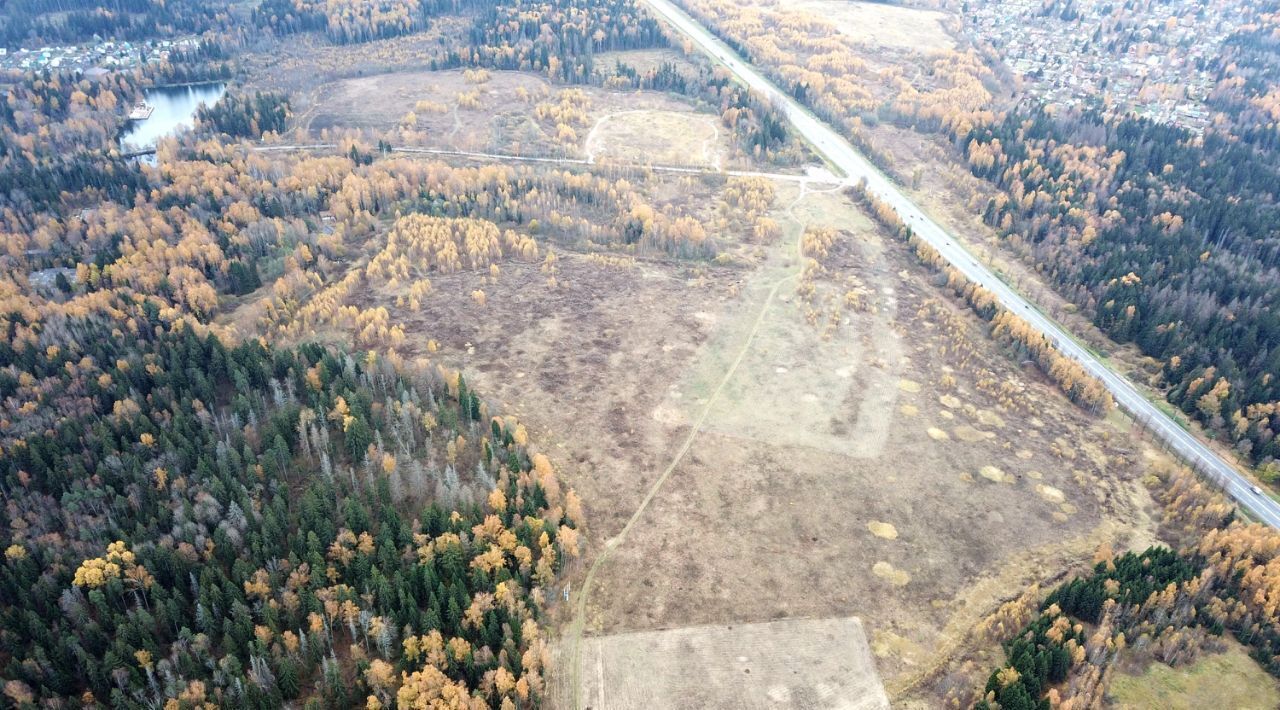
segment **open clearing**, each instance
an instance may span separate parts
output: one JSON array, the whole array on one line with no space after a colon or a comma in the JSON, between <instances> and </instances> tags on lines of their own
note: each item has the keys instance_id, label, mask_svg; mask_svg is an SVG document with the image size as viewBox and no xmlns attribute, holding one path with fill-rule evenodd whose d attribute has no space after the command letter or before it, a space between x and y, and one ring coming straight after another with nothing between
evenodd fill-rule
<instances>
[{"instance_id":1,"label":"open clearing","mask_svg":"<svg viewBox=\"0 0 1280 710\"><path fill-rule=\"evenodd\" d=\"M942 12L869 2L851 2L847 0L789 0L782 4L786 10L803 11L832 22L840 32L859 43L872 46L911 50L924 53L939 50L949 50L955 48L955 41L943 25L951 16Z\"/></svg>"},{"instance_id":2,"label":"open clearing","mask_svg":"<svg viewBox=\"0 0 1280 710\"><path fill-rule=\"evenodd\" d=\"M640 708L701 708L712 709L793 708L811 710L877 710L889 708L861 622L856 618L795 620L726 626L707 626L617 634L590 638L582 650L583 678L582 706L600 710ZM569 697L556 698L558 707L572 707ZM567 661L567 654L556 654L561 666Z\"/></svg>"},{"instance_id":3,"label":"open clearing","mask_svg":"<svg viewBox=\"0 0 1280 710\"><path fill-rule=\"evenodd\" d=\"M406 330L405 358L424 356L464 371L468 382L527 424L529 434L586 502L589 529L583 556L566 567L571 599L576 603L585 570L653 494L628 535L600 565L584 617L587 642L645 632L805 619L819 625L860 617L890 698L907 699L960 644L974 625L1010 594L1091 557L1098 544L1145 545L1149 538L1146 495L1137 482L1146 468L1131 439L1074 407L1037 371L1020 367L993 344L977 317L942 294L901 243L887 238L841 193L779 181L771 214L782 233L767 244L728 230L716 235L732 258L724 265L656 256L603 260L560 243L556 287L537 264L505 261L497 278L474 272L432 275L433 291L416 313L398 304L393 288L372 288L359 294L359 308L381 306ZM724 188L719 178L635 177L656 209L678 203L712 214ZM797 243L805 226L838 226L807 296L800 291ZM647 668L613 664L605 701L655 680ZM762 668L789 664L786 647L761 646L746 655ZM690 653L682 683L724 672ZM550 606L550 623L568 631L572 605L557 601ZM562 662L549 681L566 698L574 663ZM595 672L585 644L581 679L587 691ZM669 466L672 474L659 489L652 486ZM679 684L650 692L680 694ZM485 304L469 296L483 287ZM688 454L675 457L692 434Z\"/></svg>"},{"instance_id":4,"label":"open clearing","mask_svg":"<svg viewBox=\"0 0 1280 710\"><path fill-rule=\"evenodd\" d=\"M642 50L629 50L602 52L595 55L593 65L599 71L613 72L619 62L642 75L655 71L667 65L688 76L695 76L700 69L694 61L701 61L701 57L697 56L692 60L679 51L672 49L646 49Z\"/></svg>"},{"instance_id":5,"label":"open clearing","mask_svg":"<svg viewBox=\"0 0 1280 710\"><path fill-rule=\"evenodd\" d=\"M660 92L613 91L589 86L572 87L569 111L559 120L550 109L564 104L563 89L532 73L494 71L481 81L463 71L452 70L390 73L339 80L317 87L311 108L301 117L301 125L315 135L351 129L386 138L395 144L461 151L580 158L637 164L684 165L713 168L749 165L745 156L736 156L732 137L714 114L700 111L691 102Z\"/></svg>"},{"instance_id":6,"label":"open clearing","mask_svg":"<svg viewBox=\"0 0 1280 710\"><path fill-rule=\"evenodd\" d=\"M419 144L458 150L480 151L524 145L532 149L546 149L555 142L532 116L534 103L551 95L552 87L546 80L529 73L513 72L492 72L489 81L479 84L469 83L460 70L393 73L341 80L319 87L316 106L307 126L313 133L338 128L351 128L387 132L405 124L405 117L412 112L415 118L414 129L428 137Z\"/></svg>"},{"instance_id":7,"label":"open clearing","mask_svg":"<svg viewBox=\"0 0 1280 710\"><path fill-rule=\"evenodd\" d=\"M600 117L586 138L584 150L588 158L594 162L612 161L633 164L686 165L719 169L724 151L719 123L713 116L706 114L692 114L669 111L637 110L606 114Z\"/></svg>"},{"instance_id":8,"label":"open clearing","mask_svg":"<svg viewBox=\"0 0 1280 710\"><path fill-rule=\"evenodd\" d=\"M484 284L488 305L480 306L467 296L484 278L472 273L432 276L435 292L417 314L397 307L389 293L370 293L408 332L407 356L424 355L428 337L441 342L436 358L465 370L468 381L520 417L587 502L590 534L583 562L589 563L622 529L690 433L689 426L707 408L704 426L625 540L601 565L585 616L587 638L690 626L724 626L790 619L863 619L891 698L908 690L946 658L975 623L1010 593L1089 557L1101 542L1122 548L1150 540L1143 511L1150 503L1136 481L1145 469L1130 440L1074 407L1036 371L1020 367L997 349L970 311L944 298L900 243L882 237L843 195L779 183L773 214L784 231L770 246L744 246L740 267L719 267L665 259L636 260L630 267L604 266L574 252L559 251L559 287L550 290L536 265L506 263L498 280ZM830 303L805 303L795 292L795 243L804 224L842 224L819 284L861 284L867 307L840 313L829 335L806 321L806 310L823 309L822 323L833 321ZM708 398L738 355L741 362L715 402ZM650 177L646 190L669 193L676 182ZM567 570L573 594L581 589L582 562ZM568 622L571 604L552 606L553 619ZM567 683L571 667L561 666L552 682ZM998 465L1000 483L981 472ZM635 682L653 682L639 667Z\"/></svg>"},{"instance_id":9,"label":"open clearing","mask_svg":"<svg viewBox=\"0 0 1280 710\"><path fill-rule=\"evenodd\" d=\"M1162 663L1153 663L1139 675L1116 673L1112 681L1109 694L1113 707L1122 710L1199 710L1203 708L1231 708L1235 710L1269 710L1280 706L1280 687L1275 679L1269 675L1249 657L1247 651L1238 642L1228 638L1226 652L1204 656L1189 666L1173 668Z\"/></svg>"}]
</instances>

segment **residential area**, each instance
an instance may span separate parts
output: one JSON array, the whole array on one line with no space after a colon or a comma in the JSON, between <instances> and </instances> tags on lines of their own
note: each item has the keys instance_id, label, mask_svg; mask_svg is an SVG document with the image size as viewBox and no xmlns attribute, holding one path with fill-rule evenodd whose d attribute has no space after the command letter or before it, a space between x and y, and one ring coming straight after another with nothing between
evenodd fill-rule
<instances>
[{"instance_id":1,"label":"residential area","mask_svg":"<svg viewBox=\"0 0 1280 710\"><path fill-rule=\"evenodd\" d=\"M169 40L153 40L137 42L103 40L88 44L65 46L44 46L36 48L0 49L0 71L11 70L19 71L49 69L57 71L80 70L87 73L106 72L127 69L148 63L167 61L172 53L195 51L199 46L199 38L192 37Z\"/></svg>"},{"instance_id":2,"label":"residential area","mask_svg":"<svg viewBox=\"0 0 1280 710\"><path fill-rule=\"evenodd\" d=\"M1212 115L1202 103L1215 83L1207 68L1210 60L1219 54L1224 41L1254 14L1247 3L1231 0L1220 11L1206 12L1205 4L1177 0L1167 3L1146 3L1150 7L1136 8L1100 1L982 0L966 3L963 15L966 33L976 41L990 44L1001 54L1012 71L1023 80L1025 93L1063 107L1093 106L1121 112L1132 111L1147 118L1202 131Z\"/></svg>"}]
</instances>

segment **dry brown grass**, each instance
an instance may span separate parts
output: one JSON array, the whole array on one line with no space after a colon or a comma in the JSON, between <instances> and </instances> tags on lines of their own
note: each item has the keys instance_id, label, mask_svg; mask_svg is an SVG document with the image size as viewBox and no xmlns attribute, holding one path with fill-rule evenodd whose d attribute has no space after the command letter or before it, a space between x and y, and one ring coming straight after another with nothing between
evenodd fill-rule
<instances>
[{"instance_id":1,"label":"dry brown grass","mask_svg":"<svg viewBox=\"0 0 1280 710\"><path fill-rule=\"evenodd\" d=\"M319 86L309 109L301 113L298 122L316 136L326 131L361 130L371 136L388 137L394 144L461 151L596 159L623 163L717 167L734 160L735 165L751 164L745 156L734 156L733 137L714 114L695 111L693 104L670 94L655 92L619 92L588 86L574 87L586 97L582 122L568 124L574 135L566 141L560 138L555 120L538 120L533 113L537 103L555 103L562 88L537 75L523 72L489 72L489 80L479 84L467 80L464 71L420 71L382 74L343 79Z\"/></svg>"},{"instance_id":2,"label":"dry brown grass","mask_svg":"<svg viewBox=\"0 0 1280 710\"><path fill-rule=\"evenodd\" d=\"M785 5L791 9L807 11L832 22L840 32L859 43L874 47L885 47L909 50L924 53L952 49L957 45L945 26L953 21L952 16L942 12L904 7L875 2L855 2L848 0L788 0Z\"/></svg>"},{"instance_id":3,"label":"dry brown grass","mask_svg":"<svg viewBox=\"0 0 1280 710\"><path fill-rule=\"evenodd\" d=\"M970 627L1004 595L1059 571L1107 540L1119 548L1146 525L1131 490L1143 467L1113 429L1072 407L1051 384L1007 359L985 336L980 322L959 304L941 300L925 273L897 242L882 237L841 194L802 194L794 184L779 184L775 213L784 234L770 245L744 244L735 268L666 260L641 260L617 269L588 256L559 251L558 287L550 289L536 264L505 263L497 280L467 272L432 277L434 291L417 314L396 306L394 296L372 288L360 306L385 306L409 334L406 351L464 369L468 382L520 418L588 505L589 532L584 558L569 565L566 579L578 589L583 568L623 528L704 409L711 407L694 443L626 539L600 567L585 619L589 637L705 625L736 625L786 619L862 619L879 639L877 667L894 695L916 687L917 679L950 655ZM852 276L867 287L867 308L839 312L829 338L805 321L807 305L788 291L763 310L765 295L798 268L794 246L805 224L843 224L840 237L823 264L836 284ZM713 200L717 187L654 179L643 189L690 201ZM1032 417L995 396L984 381L1011 383L1035 408ZM975 439L932 440L926 428L942 423L991 433ZM715 402L707 400L738 352L742 362ZM1064 502L1049 501L1031 481L1031 471L1044 472L1040 483L1063 492ZM993 464L1003 469L999 486L973 474ZM888 541L870 525L890 520L898 538ZM566 607L552 603L552 623L564 622ZM483 308L469 296L481 286L487 297ZM427 353L428 340L440 342L439 353ZM644 683L640 675L611 684Z\"/></svg>"},{"instance_id":4,"label":"dry brown grass","mask_svg":"<svg viewBox=\"0 0 1280 710\"><path fill-rule=\"evenodd\" d=\"M665 110L629 110L600 116L584 140L583 151L597 162L617 162L635 164L649 164L714 168L719 166L730 149L727 132L723 130L717 118L711 115Z\"/></svg>"}]
</instances>

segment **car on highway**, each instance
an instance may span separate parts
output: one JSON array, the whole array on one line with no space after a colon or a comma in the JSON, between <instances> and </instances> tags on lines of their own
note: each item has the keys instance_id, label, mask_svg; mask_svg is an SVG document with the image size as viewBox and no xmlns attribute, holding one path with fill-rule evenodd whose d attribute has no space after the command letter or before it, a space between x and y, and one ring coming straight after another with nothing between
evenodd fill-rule
<instances>
[{"instance_id":1,"label":"car on highway","mask_svg":"<svg viewBox=\"0 0 1280 710\"><path fill-rule=\"evenodd\" d=\"M1252 493L1258 496L1264 495L1258 486L1254 485L1249 487Z\"/></svg>"}]
</instances>

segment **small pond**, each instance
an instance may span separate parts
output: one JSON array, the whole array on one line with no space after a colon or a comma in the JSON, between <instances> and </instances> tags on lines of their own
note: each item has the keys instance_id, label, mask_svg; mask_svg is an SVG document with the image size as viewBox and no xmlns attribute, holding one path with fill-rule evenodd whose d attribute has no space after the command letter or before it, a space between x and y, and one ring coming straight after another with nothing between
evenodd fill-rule
<instances>
[{"instance_id":1,"label":"small pond","mask_svg":"<svg viewBox=\"0 0 1280 710\"><path fill-rule=\"evenodd\" d=\"M182 86L153 88L145 91L145 102L154 109L149 118L129 121L120 141L123 150L132 151L153 148L159 139L191 126L198 108L201 104L213 105L225 94L225 83L206 83Z\"/></svg>"}]
</instances>

